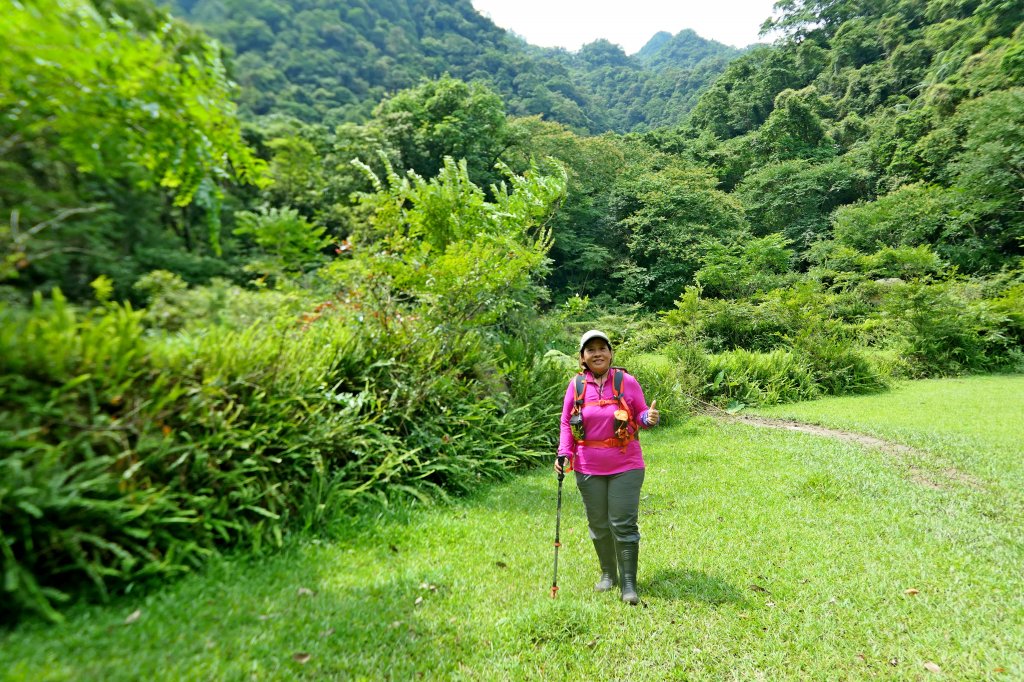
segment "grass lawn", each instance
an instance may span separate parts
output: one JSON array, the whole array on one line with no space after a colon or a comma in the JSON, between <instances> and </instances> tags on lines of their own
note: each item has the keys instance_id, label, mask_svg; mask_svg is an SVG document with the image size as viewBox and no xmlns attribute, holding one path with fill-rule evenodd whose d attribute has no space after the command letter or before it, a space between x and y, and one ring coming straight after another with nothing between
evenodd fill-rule
<instances>
[{"instance_id":1,"label":"grass lawn","mask_svg":"<svg viewBox=\"0 0 1024 682\"><path fill-rule=\"evenodd\" d=\"M594 594L597 567L575 485L566 479L558 600L549 599L556 487L549 466L451 504L353 520L334 540L301 539L270 557L220 559L201 574L104 606L75 606L62 626L30 622L0 636L0 680L223 679L737 679L1007 679L1024 679L1024 539L1020 495L1024 433L1024 376L917 382L876 397L828 400L779 408L770 413L859 430L920 448L915 466L961 470L970 476L947 476L939 487L919 483L904 459L869 448L816 436L700 418L644 436L648 472L641 508L640 607L621 604L614 593Z\"/></svg>"},{"instance_id":2,"label":"grass lawn","mask_svg":"<svg viewBox=\"0 0 1024 682\"><path fill-rule=\"evenodd\" d=\"M932 469L955 469L983 480L992 500L1001 504L1012 498L1015 503L1007 510L1024 511L1024 375L1015 374L925 380L904 383L891 392L874 395L832 398L755 410L758 414L784 418L867 434L925 450L931 455L914 463ZM1018 517L1024 524L1024 514Z\"/></svg>"}]
</instances>

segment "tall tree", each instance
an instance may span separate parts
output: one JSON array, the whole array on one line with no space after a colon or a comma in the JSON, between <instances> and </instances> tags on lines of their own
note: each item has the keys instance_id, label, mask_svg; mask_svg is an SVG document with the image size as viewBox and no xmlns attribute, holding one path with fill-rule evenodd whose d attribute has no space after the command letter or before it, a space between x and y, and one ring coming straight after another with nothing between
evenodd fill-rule
<instances>
[{"instance_id":1,"label":"tall tree","mask_svg":"<svg viewBox=\"0 0 1024 682\"><path fill-rule=\"evenodd\" d=\"M221 184L231 178L257 182L262 168L243 140L230 96L231 88L216 45L146 2L90 2L86 0L40 0L9 5L0 28L0 110L0 147L3 151L0 188L0 242L12 256L0 276L20 275L31 282L61 283L74 295L81 295L103 261L117 268L122 258L139 261L138 248L166 243L166 226L188 247L200 239L219 251ZM206 225L207 237L192 235L197 217ZM122 293L131 281L121 281ZM146 195L148 202L132 201Z\"/></svg>"}]
</instances>

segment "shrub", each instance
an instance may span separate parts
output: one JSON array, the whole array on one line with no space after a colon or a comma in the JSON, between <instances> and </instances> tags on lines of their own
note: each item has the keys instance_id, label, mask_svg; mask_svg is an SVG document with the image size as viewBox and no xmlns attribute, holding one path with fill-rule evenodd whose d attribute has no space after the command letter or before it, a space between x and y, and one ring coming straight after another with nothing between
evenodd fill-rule
<instances>
[{"instance_id":1,"label":"shrub","mask_svg":"<svg viewBox=\"0 0 1024 682\"><path fill-rule=\"evenodd\" d=\"M992 301L992 311L996 314L1001 315L1005 321L1004 327L1007 336L1020 346L1024 346L1024 283L1019 283L1008 288Z\"/></svg>"},{"instance_id":2,"label":"shrub","mask_svg":"<svg viewBox=\"0 0 1024 682\"><path fill-rule=\"evenodd\" d=\"M212 324L238 329L246 328L258 322L272 323L276 318L290 324L307 310L323 302L314 298L309 292L281 283L272 291L247 289L216 277L206 286L189 287L178 275L164 270L155 270L139 278L133 288L143 296L146 303L145 321L148 326L172 332L188 327L197 330Z\"/></svg>"},{"instance_id":3,"label":"shrub","mask_svg":"<svg viewBox=\"0 0 1024 682\"><path fill-rule=\"evenodd\" d=\"M708 349L713 352L744 348L750 350L765 352L781 346L784 338L799 328L800 311L795 311L772 303L758 304L748 301L702 300L699 321L701 335Z\"/></svg>"},{"instance_id":4,"label":"shrub","mask_svg":"<svg viewBox=\"0 0 1024 682\"><path fill-rule=\"evenodd\" d=\"M979 292L961 283L951 282L931 285L915 282L893 287L884 304L884 311L901 321L900 326L905 345L903 351L914 376L938 376L991 369L1007 362L1016 344L1005 333L1010 327L1008 319L990 302L981 298Z\"/></svg>"},{"instance_id":5,"label":"shrub","mask_svg":"<svg viewBox=\"0 0 1024 682\"><path fill-rule=\"evenodd\" d=\"M830 329L819 327L806 327L789 340L790 347L810 370L814 383L822 395L838 395L854 393L863 393L885 389L888 385L888 375L837 328Z\"/></svg>"},{"instance_id":6,"label":"shrub","mask_svg":"<svg viewBox=\"0 0 1024 682\"><path fill-rule=\"evenodd\" d=\"M721 404L737 402L749 405L758 405L791 402L813 398L818 394L811 371L794 353L781 349L763 353L738 349L709 356L708 377L705 393L709 398Z\"/></svg>"},{"instance_id":7,"label":"shrub","mask_svg":"<svg viewBox=\"0 0 1024 682\"><path fill-rule=\"evenodd\" d=\"M278 545L289 527L329 524L332 517L361 502L409 497L423 499L465 491L480 481L504 476L553 448L558 397L539 365L528 365L516 375L506 374L479 336L466 335L444 347L410 340L430 338L415 319L393 324L390 335L372 334L330 310L313 320L260 324L237 330L221 326L166 336L146 332L143 313L117 304L85 313L73 311L58 293L50 304L38 297L33 312L0 309L0 390L5 406L0 413L0 545L10 617L27 609L58 618L53 603L76 591L99 596L132 582L189 571L219 547ZM512 395L532 395L521 383L537 391L530 401L515 402ZM507 381L510 391L494 390Z\"/></svg>"},{"instance_id":8,"label":"shrub","mask_svg":"<svg viewBox=\"0 0 1024 682\"><path fill-rule=\"evenodd\" d=\"M617 364L622 364L639 382L644 392L648 405L656 399L658 410L662 412L662 424L667 425L681 422L693 410L693 385L686 372L686 366L663 355L641 354L622 361L616 358Z\"/></svg>"},{"instance_id":9,"label":"shrub","mask_svg":"<svg viewBox=\"0 0 1024 682\"><path fill-rule=\"evenodd\" d=\"M705 246L706 250L701 259L702 266L693 277L699 283L705 295L727 298L738 298L782 287L793 282L797 276L791 269L794 253L789 247L790 241L777 233L758 238L747 235L730 244L710 240Z\"/></svg>"}]
</instances>

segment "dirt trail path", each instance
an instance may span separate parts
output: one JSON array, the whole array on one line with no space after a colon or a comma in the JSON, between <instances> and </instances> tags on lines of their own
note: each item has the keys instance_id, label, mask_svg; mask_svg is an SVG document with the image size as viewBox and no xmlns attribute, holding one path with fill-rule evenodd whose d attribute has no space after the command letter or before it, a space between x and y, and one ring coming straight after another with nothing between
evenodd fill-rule
<instances>
[{"instance_id":1,"label":"dirt trail path","mask_svg":"<svg viewBox=\"0 0 1024 682\"><path fill-rule=\"evenodd\" d=\"M764 417L751 415L729 415L729 418L742 423L763 427L795 431L833 438L876 448L893 455L910 455L927 456L926 452L905 445L858 433L790 420Z\"/></svg>"},{"instance_id":2,"label":"dirt trail path","mask_svg":"<svg viewBox=\"0 0 1024 682\"><path fill-rule=\"evenodd\" d=\"M926 451L906 445L859 433L791 420L748 415L736 415L720 412L716 417L758 427L795 431L850 442L877 449L893 457L907 467L911 480L922 485L938 489L942 489L952 484L960 484L979 489L985 488L983 482L967 473L950 466L939 468L921 466L936 462L936 456Z\"/></svg>"}]
</instances>

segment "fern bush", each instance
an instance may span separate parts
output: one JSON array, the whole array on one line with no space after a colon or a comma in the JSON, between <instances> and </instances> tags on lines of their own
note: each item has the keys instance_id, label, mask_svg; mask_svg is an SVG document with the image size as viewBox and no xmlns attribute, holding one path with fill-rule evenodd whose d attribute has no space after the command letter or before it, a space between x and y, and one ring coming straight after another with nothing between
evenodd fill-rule
<instances>
[{"instance_id":1,"label":"fern bush","mask_svg":"<svg viewBox=\"0 0 1024 682\"><path fill-rule=\"evenodd\" d=\"M368 500L427 499L467 491L480 481L502 477L553 449L552 417L559 400L550 398L553 383L539 366L508 378L493 366L499 384L508 381L518 396L539 388L536 402L518 402L479 378L480 351L470 340L441 352L434 346L407 343L422 330L370 340L343 314L321 316L314 324L260 324L242 329L212 326L195 333L154 334L146 329L144 313L117 305L82 314L69 308L58 294L51 303L39 300L31 313L2 310L0 341L0 449L0 540L7 598L17 606L8 615L29 609L59 619L55 604L78 592L101 596L132 582L191 571L218 547L239 546L254 549L277 545L290 526L325 527L339 514Z\"/></svg>"},{"instance_id":2,"label":"fern bush","mask_svg":"<svg viewBox=\"0 0 1024 682\"><path fill-rule=\"evenodd\" d=\"M662 424L667 426L681 421L694 410L693 394L695 396L692 376L687 372L687 365L662 355L640 354L616 359L617 364L622 364L636 377L643 389L647 403L657 400L657 407L662 413Z\"/></svg>"},{"instance_id":3,"label":"fern bush","mask_svg":"<svg viewBox=\"0 0 1024 682\"><path fill-rule=\"evenodd\" d=\"M278 253L274 291L246 291L222 281L194 290L170 273L152 273L138 284L151 306L144 312L109 302L84 313L70 308L58 291L49 302L37 295L32 311L0 306L0 542L7 618L30 609L59 619L55 604L78 592L101 596L139 580L190 571L220 547L261 548L280 544L289 527L327 527L357 504L408 497L424 500L467 491L482 480L499 478L553 450L560 387L543 361L544 330L530 315L540 297L551 234L542 221L564 192L565 179L529 172L493 189L494 204L469 182L465 165L448 160L435 180L389 173L365 199L371 222L355 257L307 274L307 256L322 244L321 232L304 223L284 227L305 232ZM110 294L103 279L94 284L101 302ZM260 248L277 248L269 236Z\"/></svg>"},{"instance_id":4,"label":"fern bush","mask_svg":"<svg viewBox=\"0 0 1024 682\"><path fill-rule=\"evenodd\" d=\"M763 353L740 349L709 356L708 383L705 387L705 394L711 399L721 404L738 403L749 405L759 405L792 402L814 398L819 394L811 369L794 353L781 349Z\"/></svg>"},{"instance_id":5,"label":"fern bush","mask_svg":"<svg viewBox=\"0 0 1024 682\"><path fill-rule=\"evenodd\" d=\"M788 341L790 348L810 371L817 390L823 395L836 395L866 393L886 389L890 382L890 376L875 363L870 355L856 345L843 331L841 327L833 324L832 329L824 326L805 328Z\"/></svg>"},{"instance_id":6,"label":"fern bush","mask_svg":"<svg viewBox=\"0 0 1024 682\"><path fill-rule=\"evenodd\" d=\"M1021 348L1015 337L1014 319L1004 305L1004 298L993 301L983 298L976 285L968 282L949 281L935 284L912 282L897 286L884 303L884 311L899 321L903 353L915 377L938 376L993 370L1011 363Z\"/></svg>"}]
</instances>

